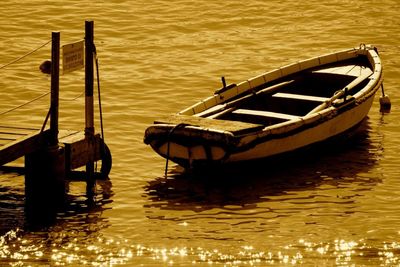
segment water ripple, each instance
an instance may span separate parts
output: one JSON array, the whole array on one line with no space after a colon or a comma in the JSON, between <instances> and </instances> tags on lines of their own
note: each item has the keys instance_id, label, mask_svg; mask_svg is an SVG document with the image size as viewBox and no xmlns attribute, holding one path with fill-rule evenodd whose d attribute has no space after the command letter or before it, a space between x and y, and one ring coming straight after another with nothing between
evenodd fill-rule
<instances>
[{"instance_id":1,"label":"water ripple","mask_svg":"<svg viewBox=\"0 0 400 267\"><path fill-rule=\"evenodd\" d=\"M177 265L213 264L230 266L301 265L398 265L399 233L396 227L400 220L397 209L400 191L398 120L398 77L400 22L398 0L373 1L324 0L296 1L249 1L245 3L230 1L196 1L195 5L188 0L156 1L58 2L4 0L0 4L0 9L4 11L0 17L1 66L49 41L52 29L61 31L62 44L83 39L83 19L93 19L95 23L95 41L99 57L106 143L113 153L112 191L99 189L97 206L91 207L85 202L84 183L70 184L70 204L58 213L50 225L32 225L25 213L23 176L0 172L0 265L28 266L35 265ZM362 135L340 145L323 147L295 156L289 161L265 168L244 164L238 168L200 173L187 173L173 167L169 171L167 179L163 177L165 161L143 144L143 130L158 116L178 111L209 95L220 86L220 76L225 76L228 82L237 83L265 71L299 60L355 45L372 43L378 46L385 71L385 90L391 97L393 107L390 114L380 115L378 99L374 103ZM51 78L37 71L39 64L50 57L50 45L0 72L0 112L6 111L48 91ZM1 117L1 123L16 123L41 127L48 108L48 98ZM84 99L78 97L75 101L60 101L60 128L84 130ZM74 98L83 92L83 70L60 77L60 96L64 99Z\"/></svg>"}]
</instances>

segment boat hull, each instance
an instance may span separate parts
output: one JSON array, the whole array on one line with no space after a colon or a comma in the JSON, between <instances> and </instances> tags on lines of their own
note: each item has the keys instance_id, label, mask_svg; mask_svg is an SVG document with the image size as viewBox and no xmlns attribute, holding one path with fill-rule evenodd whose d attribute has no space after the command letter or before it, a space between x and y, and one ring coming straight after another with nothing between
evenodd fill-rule
<instances>
[{"instance_id":1,"label":"boat hull","mask_svg":"<svg viewBox=\"0 0 400 267\"><path fill-rule=\"evenodd\" d=\"M372 96L361 104L317 125L290 135L285 134L260 142L252 148L242 152L232 154L226 161L229 162L233 162L260 159L292 151L327 140L342 134L351 129L353 129L365 119L372 105L374 97Z\"/></svg>"},{"instance_id":2,"label":"boat hull","mask_svg":"<svg viewBox=\"0 0 400 267\"><path fill-rule=\"evenodd\" d=\"M365 119L372 105L376 91L380 88L383 80L382 67L376 48L368 46L360 46L360 48L351 49L314 58L274 70L225 89L216 91L214 95L182 111L170 119L157 121L145 131L145 141L160 155L185 167L191 167L240 162L267 158L293 151L319 143L347 132L355 128ZM320 82L317 87L313 87L316 82ZM250 103L248 99L257 99Z\"/></svg>"},{"instance_id":3,"label":"boat hull","mask_svg":"<svg viewBox=\"0 0 400 267\"><path fill-rule=\"evenodd\" d=\"M160 155L186 168L227 163L231 163L262 159L293 151L315 144L319 143L337 136L354 129L365 119L373 103L374 95L372 95L360 104L327 119L321 118L322 122L315 121L312 125L305 125L295 130L291 133L287 132L275 134L270 134L265 136L259 132L252 134L243 136L236 141L234 147L224 145L219 142L214 143L200 137L196 143L183 143L178 140L182 140L183 136L176 135L172 140L161 142L154 141L149 143L153 149ZM238 147L239 142L247 143L241 147ZM253 141L245 141L249 139Z\"/></svg>"}]
</instances>

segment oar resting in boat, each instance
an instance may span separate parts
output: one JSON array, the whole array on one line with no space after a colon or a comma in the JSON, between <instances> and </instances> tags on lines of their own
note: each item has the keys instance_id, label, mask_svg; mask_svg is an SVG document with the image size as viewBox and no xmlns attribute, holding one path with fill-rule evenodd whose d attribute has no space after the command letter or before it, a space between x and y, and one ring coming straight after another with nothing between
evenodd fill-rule
<instances>
[{"instance_id":1,"label":"oar resting in boat","mask_svg":"<svg viewBox=\"0 0 400 267\"><path fill-rule=\"evenodd\" d=\"M195 115L197 116L202 117L213 118L214 119L228 112L232 111L242 104L254 97L263 94L272 94L283 87L288 85L294 82L294 80L288 80L290 81L285 81L268 87L263 89L246 95L242 97L238 98L226 103L218 105L215 108L207 110L204 112L197 114Z\"/></svg>"},{"instance_id":2,"label":"oar resting in boat","mask_svg":"<svg viewBox=\"0 0 400 267\"><path fill-rule=\"evenodd\" d=\"M316 107L307 114L307 115L319 112L320 111L327 108L327 107L331 106L334 101L342 97L346 97L351 90L365 80L371 76L373 72L371 71L370 71L358 77L351 82L345 87L342 89L337 91L331 98L320 105Z\"/></svg>"}]
</instances>

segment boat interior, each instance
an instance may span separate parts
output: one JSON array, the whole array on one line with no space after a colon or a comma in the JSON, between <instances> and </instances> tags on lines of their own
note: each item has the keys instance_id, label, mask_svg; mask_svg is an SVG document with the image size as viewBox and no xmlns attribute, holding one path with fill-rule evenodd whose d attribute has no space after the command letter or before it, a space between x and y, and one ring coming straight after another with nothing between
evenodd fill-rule
<instances>
[{"instance_id":1,"label":"boat interior","mask_svg":"<svg viewBox=\"0 0 400 267\"><path fill-rule=\"evenodd\" d=\"M311 113L318 107L322 106L334 96L336 92L345 88L356 79L361 76L372 72L370 68L363 62L354 62L354 60L337 65L326 66L323 68L310 70L292 75L276 81L272 84L266 84L262 86L264 88L257 88L258 93L253 93L254 97L248 97L240 101L243 96L238 96L230 102L236 100L237 104L222 111L205 117L222 120L230 120L257 124L261 124L267 126L294 119L304 116ZM348 92L348 94L342 97L342 103L351 100L353 95L365 87L369 80L364 79ZM275 91L262 90L276 84L291 81Z\"/></svg>"}]
</instances>

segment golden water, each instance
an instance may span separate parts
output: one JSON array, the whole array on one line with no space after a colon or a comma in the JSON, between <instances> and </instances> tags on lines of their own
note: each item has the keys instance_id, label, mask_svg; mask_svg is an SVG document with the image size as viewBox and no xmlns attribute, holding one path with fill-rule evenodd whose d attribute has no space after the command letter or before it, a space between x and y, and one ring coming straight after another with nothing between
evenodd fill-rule
<instances>
[{"instance_id":1,"label":"golden water","mask_svg":"<svg viewBox=\"0 0 400 267\"><path fill-rule=\"evenodd\" d=\"M0 67L48 42L52 31L60 31L62 45L83 39L85 18L95 21L95 42L98 49L106 141L113 155L113 168L110 175L111 183L98 184L95 206L87 206L84 183L70 183L68 205L57 214L56 220L44 227L34 227L24 212L24 177L14 173L0 173L0 266L25 266L81 265L110 266L114 264L152 266L238 266L293 265L392 266L400 264L400 216L398 211L400 198L399 143L399 83L398 66L400 58L400 1L394 0L244 1L193 1L181 0L159 1L49 1L29 0L25 1L5 0L0 2ZM198 101L220 87L220 76L225 76L228 82L236 83L265 71L312 56L356 46L362 43L372 43L378 47L384 64L385 89L392 99L392 112L385 115L379 114L379 102L376 98L359 140L318 151L299 160L273 167L268 165L218 174L184 175L175 172L173 165L168 179L163 178L165 162L142 142L144 130L154 119L163 114L176 112ZM50 57L50 44L14 64L0 70L0 114L49 91L50 79L38 70L40 63ZM60 128L81 130L84 126L84 99L80 96L84 89L83 72L77 71L60 77ZM49 96L11 112L0 116L0 122L41 126L49 105Z\"/></svg>"}]
</instances>

